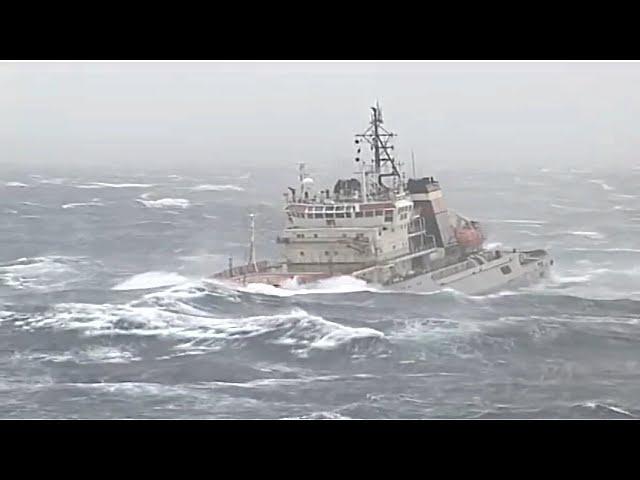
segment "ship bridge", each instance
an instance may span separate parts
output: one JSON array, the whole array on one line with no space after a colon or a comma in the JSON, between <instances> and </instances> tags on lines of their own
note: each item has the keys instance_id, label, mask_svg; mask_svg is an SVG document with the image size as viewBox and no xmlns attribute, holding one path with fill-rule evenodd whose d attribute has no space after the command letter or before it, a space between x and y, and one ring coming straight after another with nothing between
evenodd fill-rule
<instances>
[{"instance_id":1,"label":"ship bridge","mask_svg":"<svg viewBox=\"0 0 640 480\"><path fill-rule=\"evenodd\" d=\"M360 171L355 173L359 178L338 179L332 189L317 189L314 179L305 171L305 165L300 163L298 188L290 188L285 195L287 226L277 241L283 245L283 255L290 270L306 272L313 271L349 272L427 249L435 244L436 239L427 233L425 221L415 210L414 202L396 165L391 141L395 134L384 129L380 108L377 104L372 110L370 125L363 134L356 135L355 144L357 150L355 160L360 166ZM361 161L362 146L368 146L373 154L369 162Z\"/></svg>"}]
</instances>

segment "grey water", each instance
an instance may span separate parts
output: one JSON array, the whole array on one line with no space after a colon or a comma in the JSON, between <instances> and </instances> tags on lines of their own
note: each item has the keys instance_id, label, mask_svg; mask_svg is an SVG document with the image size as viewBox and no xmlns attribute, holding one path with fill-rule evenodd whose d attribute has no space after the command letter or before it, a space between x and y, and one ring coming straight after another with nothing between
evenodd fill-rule
<instances>
[{"instance_id":1,"label":"grey water","mask_svg":"<svg viewBox=\"0 0 640 480\"><path fill-rule=\"evenodd\" d=\"M295 164L290 171L248 168L202 171L142 171L130 174L105 170L51 172L17 167L2 172L0 190L0 418L215 418L357 419L368 418L632 418L640 416L640 166L632 165L607 169L535 168L494 171L437 169L428 173L440 179L448 206L484 224L490 246L549 249L556 262L550 279L523 289L471 297L449 291L426 294L390 293L345 277L291 290L256 285L236 289L206 278L226 266L230 254L238 263L246 258L248 213L256 212L258 257L277 258L276 236L285 223L281 194L296 181Z\"/></svg>"}]
</instances>

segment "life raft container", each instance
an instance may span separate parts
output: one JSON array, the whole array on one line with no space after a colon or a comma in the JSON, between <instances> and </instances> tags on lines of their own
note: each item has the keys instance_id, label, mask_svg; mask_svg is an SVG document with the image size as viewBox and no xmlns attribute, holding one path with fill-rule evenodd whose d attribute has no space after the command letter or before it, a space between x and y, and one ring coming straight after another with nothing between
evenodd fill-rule
<instances>
[{"instance_id":1,"label":"life raft container","mask_svg":"<svg viewBox=\"0 0 640 480\"><path fill-rule=\"evenodd\" d=\"M481 246L484 241L484 236L481 231L477 228L471 227L463 227L455 229L455 237L458 243L463 246L476 248Z\"/></svg>"}]
</instances>

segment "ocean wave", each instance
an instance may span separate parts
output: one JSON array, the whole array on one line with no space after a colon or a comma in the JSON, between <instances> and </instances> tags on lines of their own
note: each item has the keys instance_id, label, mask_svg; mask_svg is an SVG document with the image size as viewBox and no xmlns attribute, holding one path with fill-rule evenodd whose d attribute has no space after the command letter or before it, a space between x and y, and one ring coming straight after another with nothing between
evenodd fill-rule
<instances>
[{"instance_id":1,"label":"ocean wave","mask_svg":"<svg viewBox=\"0 0 640 480\"><path fill-rule=\"evenodd\" d=\"M640 249L626 248L614 248L616 247L608 248L587 248L576 247L572 248L567 248L568 251L584 252L603 253L640 253Z\"/></svg>"},{"instance_id":2,"label":"ocean wave","mask_svg":"<svg viewBox=\"0 0 640 480\"><path fill-rule=\"evenodd\" d=\"M66 182L67 178L57 178L45 179L39 178L37 183L48 185L46 184L57 185L62 185Z\"/></svg>"},{"instance_id":3,"label":"ocean wave","mask_svg":"<svg viewBox=\"0 0 640 480\"><path fill-rule=\"evenodd\" d=\"M215 351L232 342L260 339L270 344L286 346L296 355L306 356L313 350L326 351L344 347L350 351L361 353L383 338L384 333L370 328L346 326L312 315L296 307L288 313L231 318L217 318L191 307L191 314L179 313L152 306L144 306L104 304L67 303L56 305L44 313L32 316L21 328L28 330L48 328L79 331L88 336L111 336L115 335L168 337L186 342L173 347L177 350L198 351Z\"/></svg>"},{"instance_id":4,"label":"ocean wave","mask_svg":"<svg viewBox=\"0 0 640 480\"><path fill-rule=\"evenodd\" d=\"M5 185L7 187L18 187L22 188L29 187L29 185L20 182L12 181L10 182L6 182Z\"/></svg>"},{"instance_id":5,"label":"ocean wave","mask_svg":"<svg viewBox=\"0 0 640 480\"><path fill-rule=\"evenodd\" d=\"M135 275L113 287L112 290L131 290L152 289L162 287L171 286L187 282L186 278L174 272L154 271L144 273Z\"/></svg>"},{"instance_id":6,"label":"ocean wave","mask_svg":"<svg viewBox=\"0 0 640 480\"><path fill-rule=\"evenodd\" d=\"M334 294L364 292L375 292L379 290L372 287L364 281L350 276L340 276L321 280L306 284L299 284L294 280L285 282L283 287L276 287L271 285L259 283L250 283L245 286L232 287L242 292L254 294L268 295L282 297L286 297L298 295L321 294Z\"/></svg>"},{"instance_id":7,"label":"ocean wave","mask_svg":"<svg viewBox=\"0 0 640 480\"><path fill-rule=\"evenodd\" d=\"M612 194L611 196L613 197L627 199L634 199L638 198L638 195L626 194Z\"/></svg>"},{"instance_id":8,"label":"ocean wave","mask_svg":"<svg viewBox=\"0 0 640 480\"><path fill-rule=\"evenodd\" d=\"M487 325L487 321L482 321L468 320L460 321L448 318L436 317L430 317L426 318L401 320L388 334L390 339L403 342L428 342L448 350L455 349L455 345L459 344L461 339L477 335L482 332L481 327ZM465 352L458 352L460 356L466 356ZM466 344L466 340L461 341Z\"/></svg>"},{"instance_id":9,"label":"ocean wave","mask_svg":"<svg viewBox=\"0 0 640 480\"><path fill-rule=\"evenodd\" d=\"M310 414L297 417L284 417L283 420L348 420L352 418L335 412L329 411L321 411L319 412L315 412Z\"/></svg>"},{"instance_id":10,"label":"ocean wave","mask_svg":"<svg viewBox=\"0 0 640 480\"><path fill-rule=\"evenodd\" d=\"M49 353L39 352L28 354L22 354L14 355L13 359L20 360L29 360L33 361L61 363L71 362L79 364L123 363L128 363L134 361L139 361L140 357L135 356L133 353L119 348L107 346L91 346L81 350L75 349L67 352L59 353Z\"/></svg>"},{"instance_id":11,"label":"ocean wave","mask_svg":"<svg viewBox=\"0 0 640 480\"><path fill-rule=\"evenodd\" d=\"M244 188L236 185L228 184L221 185L205 184L187 188L190 190L196 192L207 191L244 191Z\"/></svg>"},{"instance_id":12,"label":"ocean wave","mask_svg":"<svg viewBox=\"0 0 640 480\"><path fill-rule=\"evenodd\" d=\"M87 207L100 206L104 206L104 204L98 201L96 201L97 199L92 200L94 201L88 202L72 203L64 204L60 207L63 209L68 209L87 206Z\"/></svg>"},{"instance_id":13,"label":"ocean wave","mask_svg":"<svg viewBox=\"0 0 640 480\"><path fill-rule=\"evenodd\" d=\"M144 200L139 197L136 201L143 204L145 207L152 208L173 208L175 207L184 209L188 208L191 204L189 200L180 198L166 198L155 200Z\"/></svg>"},{"instance_id":14,"label":"ocean wave","mask_svg":"<svg viewBox=\"0 0 640 480\"><path fill-rule=\"evenodd\" d=\"M601 212L602 210L595 209L589 208L578 207L551 203L550 206L557 209L565 210L571 212L582 212L586 213Z\"/></svg>"},{"instance_id":15,"label":"ocean wave","mask_svg":"<svg viewBox=\"0 0 640 480\"><path fill-rule=\"evenodd\" d=\"M94 182L90 182L90 183L78 185L74 185L76 188L87 189L114 188L149 188L154 186L154 184L130 183L112 183Z\"/></svg>"},{"instance_id":16,"label":"ocean wave","mask_svg":"<svg viewBox=\"0 0 640 480\"><path fill-rule=\"evenodd\" d=\"M519 233L533 237L537 237L544 236L543 234L526 230L516 230L517 233Z\"/></svg>"},{"instance_id":17,"label":"ocean wave","mask_svg":"<svg viewBox=\"0 0 640 480\"><path fill-rule=\"evenodd\" d=\"M567 234L575 236L585 237L593 239L601 239L605 237L602 233L593 231L568 231Z\"/></svg>"},{"instance_id":18,"label":"ocean wave","mask_svg":"<svg viewBox=\"0 0 640 480\"><path fill-rule=\"evenodd\" d=\"M496 223L505 223L522 224L543 225L549 223L546 221L538 220L516 219L506 219L504 220L500 219L497 219L493 220L489 220L489 222Z\"/></svg>"},{"instance_id":19,"label":"ocean wave","mask_svg":"<svg viewBox=\"0 0 640 480\"><path fill-rule=\"evenodd\" d=\"M582 275L567 275L563 276L553 272L551 274L551 282L558 284L567 284L584 283L589 282L592 278L592 273L586 273Z\"/></svg>"},{"instance_id":20,"label":"ocean wave","mask_svg":"<svg viewBox=\"0 0 640 480\"><path fill-rule=\"evenodd\" d=\"M50 256L40 257L22 258L0 265L0 282L5 285L17 289L31 289L41 291L62 288L80 279L80 267L86 260L82 257Z\"/></svg>"},{"instance_id":21,"label":"ocean wave","mask_svg":"<svg viewBox=\"0 0 640 480\"><path fill-rule=\"evenodd\" d=\"M600 185L604 190L608 191L615 190L615 188L610 186L600 179L593 179L588 181L590 182L588 183L592 183Z\"/></svg>"},{"instance_id":22,"label":"ocean wave","mask_svg":"<svg viewBox=\"0 0 640 480\"><path fill-rule=\"evenodd\" d=\"M576 404L571 407L574 409L588 409L596 413L600 413L609 416L612 414L619 416L620 415L627 417L636 418L636 415L624 409L613 404L606 403L602 402L592 401L591 402L587 402Z\"/></svg>"}]
</instances>

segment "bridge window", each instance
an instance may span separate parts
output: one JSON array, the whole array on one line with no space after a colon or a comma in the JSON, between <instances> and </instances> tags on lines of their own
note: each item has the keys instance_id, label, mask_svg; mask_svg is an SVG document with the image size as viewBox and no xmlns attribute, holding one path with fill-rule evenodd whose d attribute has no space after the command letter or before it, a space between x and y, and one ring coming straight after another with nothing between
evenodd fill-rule
<instances>
[{"instance_id":1,"label":"bridge window","mask_svg":"<svg viewBox=\"0 0 640 480\"><path fill-rule=\"evenodd\" d=\"M393 220L393 210L385 210L384 213L384 221L387 222L392 222ZM377 212L376 213L377 215Z\"/></svg>"},{"instance_id":2,"label":"bridge window","mask_svg":"<svg viewBox=\"0 0 640 480\"><path fill-rule=\"evenodd\" d=\"M355 212L355 217L357 218L361 218L363 217L363 213L359 211L357 212Z\"/></svg>"},{"instance_id":3,"label":"bridge window","mask_svg":"<svg viewBox=\"0 0 640 480\"><path fill-rule=\"evenodd\" d=\"M299 238L303 238L305 237L304 234L297 234L296 237Z\"/></svg>"},{"instance_id":4,"label":"bridge window","mask_svg":"<svg viewBox=\"0 0 640 480\"><path fill-rule=\"evenodd\" d=\"M381 210L376 210L375 213L376 216L381 216L383 215L383 211Z\"/></svg>"}]
</instances>

